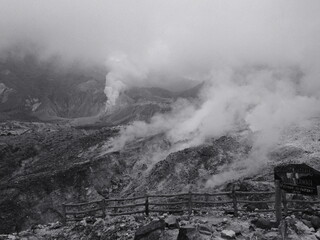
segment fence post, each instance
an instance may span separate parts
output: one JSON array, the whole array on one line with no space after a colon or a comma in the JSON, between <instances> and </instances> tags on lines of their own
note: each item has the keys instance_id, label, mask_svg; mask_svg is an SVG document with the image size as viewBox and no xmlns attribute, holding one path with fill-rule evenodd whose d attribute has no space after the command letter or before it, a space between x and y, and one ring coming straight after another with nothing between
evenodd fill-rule
<instances>
[{"instance_id":1,"label":"fence post","mask_svg":"<svg viewBox=\"0 0 320 240\"><path fill-rule=\"evenodd\" d=\"M237 199L235 188L235 185L233 185L232 190L233 207L234 211L234 216L236 217L238 216L238 212Z\"/></svg>"},{"instance_id":2,"label":"fence post","mask_svg":"<svg viewBox=\"0 0 320 240\"><path fill-rule=\"evenodd\" d=\"M282 217L281 200L281 195L280 182L279 180L275 180L275 210L276 220L276 224L279 225L281 221Z\"/></svg>"},{"instance_id":3,"label":"fence post","mask_svg":"<svg viewBox=\"0 0 320 240\"><path fill-rule=\"evenodd\" d=\"M209 205L207 204L209 200L209 194L207 193L205 193L205 197L206 207Z\"/></svg>"},{"instance_id":4,"label":"fence post","mask_svg":"<svg viewBox=\"0 0 320 240\"><path fill-rule=\"evenodd\" d=\"M105 199L102 199L100 203L99 203L102 213L102 217L105 218L106 216L106 204Z\"/></svg>"},{"instance_id":5,"label":"fence post","mask_svg":"<svg viewBox=\"0 0 320 240\"><path fill-rule=\"evenodd\" d=\"M63 202L62 207L62 219L63 217L62 221L63 225L65 225L67 221L66 216L66 206Z\"/></svg>"},{"instance_id":6,"label":"fence post","mask_svg":"<svg viewBox=\"0 0 320 240\"><path fill-rule=\"evenodd\" d=\"M189 189L188 196L188 212L189 218L191 216L192 210L192 194L191 189Z\"/></svg>"},{"instance_id":7,"label":"fence post","mask_svg":"<svg viewBox=\"0 0 320 240\"><path fill-rule=\"evenodd\" d=\"M145 212L146 216L149 216L149 199L148 194L146 194L145 201Z\"/></svg>"},{"instance_id":8,"label":"fence post","mask_svg":"<svg viewBox=\"0 0 320 240\"><path fill-rule=\"evenodd\" d=\"M284 209L284 211L285 217L287 215L288 211L287 207L287 203L286 192L282 190L281 193L282 191L282 201Z\"/></svg>"}]
</instances>

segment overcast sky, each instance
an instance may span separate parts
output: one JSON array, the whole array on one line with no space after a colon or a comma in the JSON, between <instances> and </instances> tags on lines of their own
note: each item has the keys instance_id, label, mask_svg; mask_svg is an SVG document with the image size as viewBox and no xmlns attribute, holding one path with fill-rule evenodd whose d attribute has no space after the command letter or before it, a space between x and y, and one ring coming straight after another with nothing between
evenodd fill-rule
<instances>
[{"instance_id":1,"label":"overcast sky","mask_svg":"<svg viewBox=\"0 0 320 240\"><path fill-rule=\"evenodd\" d=\"M111 56L123 54L147 68L180 71L201 71L226 62L230 64L266 62L267 63L299 63L306 62L310 57L318 58L320 46L320 0L314 0L227 0L111 0L102 1L94 0L0 0L0 46L3 47L17 41L30 41L37 42L50 53L60 53L67 57L80 57L98 61L104 61Z\"/></svg>"}]
</instances>

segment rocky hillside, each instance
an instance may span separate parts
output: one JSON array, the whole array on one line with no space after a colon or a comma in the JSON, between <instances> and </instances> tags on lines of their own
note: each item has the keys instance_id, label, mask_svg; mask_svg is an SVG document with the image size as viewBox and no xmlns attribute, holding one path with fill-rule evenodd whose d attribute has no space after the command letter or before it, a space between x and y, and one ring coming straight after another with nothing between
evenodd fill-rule
<instances>
[{"instance_id":1,"label":"rocky hillside","mask_svg":"<svg viewBox=\"0 0 320 240\"><path fill-rule=\"evenodd\" d=\"M111 151L107 148L119 134L119 127L108 128L108 127L76 128L63 124L28 122L8 122L1 125L2 136L0 136L0 232L6 233L25 229L35 224L41 224L61 220L61 204L65 202L80 202L97 199L120 196L140 195L148 192L178 192L192 188L196 191L211 191L215 189L207 188L206 183L213 175L221 173L232 163L246 158L252 149L248 141L242 141L243 137L227 136L212 140L203 145L170 153L171 145L162 134L146 138L138 139L128 143L120 151ZM282 162L304 162L318 169L320 152L318 147L319 131L319 119L314 119L313 124L304 127L292 128L285 133L286 136L270 155L271 162L258 172L238 178L234 176L230 181L251 179L258 187L253 190L264 190L269 189L273 181L273 166ZM221 187L226 189L229 182L225 182Z\"/></svg>"}]
</instances>

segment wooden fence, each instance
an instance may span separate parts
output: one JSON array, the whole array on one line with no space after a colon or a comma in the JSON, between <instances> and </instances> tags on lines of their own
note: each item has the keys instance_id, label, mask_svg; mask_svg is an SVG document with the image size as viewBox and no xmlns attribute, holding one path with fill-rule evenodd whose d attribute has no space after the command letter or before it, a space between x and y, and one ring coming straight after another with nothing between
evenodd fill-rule
<instances>
[{"instance_id":1,"label":"wooden fence","mask_svg":"<svg viewBox=\"0 0 320 240\"><path fill-rule=\"evenodd\" d=\"M304 209L288 208L288 203L299 203L318 204L320 201L287 200L284 192L280 190L278 182L276 185L276 191L264 191L256 192L236 191L234 187L232 191L212 193L195 193L190 191L186 193L170 194L151 194L143 196L127 198L123 198L105 199L98 201L76 204L63 204L63 211L64 221L76 221L86 216L104 217L107 211L110 216L115 216L137 214L143 214L147 216L151 213L161 213L165 212L172 213L186 213L190 216L193 211L203 211L207 210L224 211L238 217L238 213L242 211L248 211L248 206L251 206L251 211L258 212L275 212L277 222L279 223L282 217L282 211L286 214L289 212L304 211ZM265 207L253 207L262 203ZM257 198L260 200L252 200L252 198Z\"/></svg>"}]
</instances>

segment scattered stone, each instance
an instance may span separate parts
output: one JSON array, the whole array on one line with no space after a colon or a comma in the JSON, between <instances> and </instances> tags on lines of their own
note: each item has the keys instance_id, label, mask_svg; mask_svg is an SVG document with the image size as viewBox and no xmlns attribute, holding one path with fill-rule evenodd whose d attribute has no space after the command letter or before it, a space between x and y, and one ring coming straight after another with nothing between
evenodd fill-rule
<instances>
[{"instance_id":1,"label":"scattered stone","mask_svg":"<svg viewBox=\"0 0 320 240\"><path fill-rule=\"evenodd\" d=\"M141 215L138 215L134 217L135 219L135 221L140 222L144 221L145 217Z\"/></svg>"},{"instance_id":2,"label":"scattered stone","mask_svg":"<svg viewBox=\"0 0 320 240\"><path fill-rule=\"evenodd\" d=\"M221 233L221 237L227 239L235 239L236 237L236 233L232 230L223 230Z\"/></svg>"},{"instance_id":3,"label":"scattered stone","mask_svg":"<svg viewBox=\"0 0 320 240\"><path fill-rule=\"evenodd\" d=\"M278 239L278 233L273 231L271 232L269 232L265 234L265 237L268 239L272 239L273 240Z\"/></svg>"},{"instance_id":4,"label":"scattered stone","mask_svg":"<svg viewBox=\"0 0 320 240\"><path fill-rule=\"evenodd\" d=\"M182 220L181 222L180 220L180 226L185 226L189 224L189 221Z\"/></svg>"},{"instance_id":5,"label":"scattered stone","mask_svg":"<svg viewBox=\"0 0 320 240\"><path fill-rule=\"evenodd\" d=\"M230 209L229 210L225 210L224 213L226 215L234 215L234 210Z\"/></svg>"},{"instance_id":6,"label":"scattered stone","mask_svg":"<svg viewBox=\"0 0 320 240\"><path fill-rule=\"evenodd\" d=\"M174 229L179 228L179 223L177 217L176 217L172 215L168 216L165 220L166 226L167 227L170 229Z\"/></svg>"},{"instance_id":7,"label":"scattered stone","mask_svg":"<svg viewBox=\"0 0 320 240\"><path fill-rule=\"evenodd\" d=\"M187 215L182 215L181 218L181 220L187 220L185 221L189 220L189 216Z\"/></svg>"},{"instance_id":8,"label":"scattered stone","mask_svg":"<svg viewBox=\"0 0 320 240\"><path fill-rule=\"evenodd\" d=\"M85 220L87 224L92 224L96 221L95 217L90 216L88 217L87 217L83 220Z\"/></svg>"},{"instance_id":9,"label":"scattered stone","mask_svg":"<svg viewBox=\"0 0 320 240\"><path fill-rule=\"evenodd\" d=\"M200 219L199 222L200 224L204 224L208 223L208 221L204 219Z\"/></svg>"},{"instance_id":10,"label":"scattered stone","mask_svg":"<svg viewBox=\"0 0 320 240\"><path fill-rule=\"evenodd\" d=\"M60 222L58 221L50 225L49 229L57 229L63 226L64 225Z\"/></svg>"},{"instance_id":11,"label":"scattered stone","mask_svg":"<svg viewBox=\"0 0 320 240\"><path fill-rule=\"evenodd\" d=\"M209 236L212 235L212 230L210 226L202 224L201 223L198 227L199 232L202 234L209 235Z\"/></svg>"}]
</instances>

